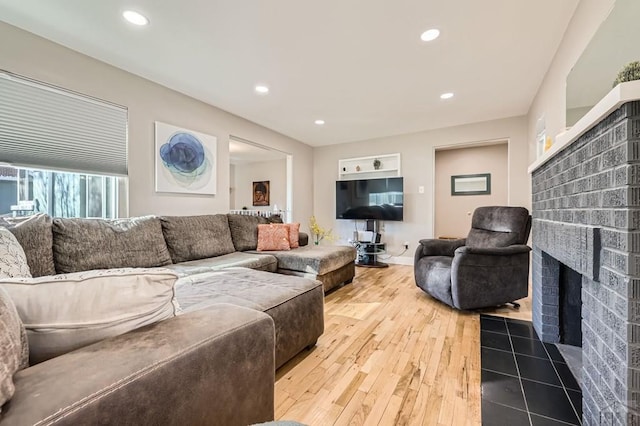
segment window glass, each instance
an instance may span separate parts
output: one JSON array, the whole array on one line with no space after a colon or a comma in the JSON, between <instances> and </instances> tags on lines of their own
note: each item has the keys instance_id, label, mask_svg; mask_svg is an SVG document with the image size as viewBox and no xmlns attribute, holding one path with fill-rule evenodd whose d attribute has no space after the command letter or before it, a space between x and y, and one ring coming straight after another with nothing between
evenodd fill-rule
<instances>
[{"instance_id":1,"label":"window glass","mask_svg":"<svg viewBox=\"0 0 640 426\"><path fill-rule=\"evenodd\" d=\"M46 213L52 216L61 217L78 217L111 218L117 217L117 177L53 171L48 171L7 167L0 167L0 215L8 215L21 216L39 213Z\"/></svg>"}]
</instances>

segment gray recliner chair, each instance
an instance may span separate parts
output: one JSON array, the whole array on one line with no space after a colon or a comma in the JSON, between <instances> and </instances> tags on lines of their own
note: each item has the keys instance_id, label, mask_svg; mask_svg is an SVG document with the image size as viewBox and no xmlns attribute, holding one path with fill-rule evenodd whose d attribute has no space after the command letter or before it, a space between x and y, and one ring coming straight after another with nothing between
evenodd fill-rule
<instances>
[{"instance_id":1,"label":"gray recliner chair","mask_svg":"<svg viewBox=\"0 0 640 426\"><path fill-rule=\"evenodd\" d=\"M415 254L414 269L416 285L433 297L455 308L467 310L513 303L515 307L520 306L514 301L528 296L529 256L530 248L526 245L531 227L531 217L527 209L520 207L506 207L495 206L476 208L472 218L472 227L466 239L450 240L421 239Z\"/></svg>"}]
</instances>

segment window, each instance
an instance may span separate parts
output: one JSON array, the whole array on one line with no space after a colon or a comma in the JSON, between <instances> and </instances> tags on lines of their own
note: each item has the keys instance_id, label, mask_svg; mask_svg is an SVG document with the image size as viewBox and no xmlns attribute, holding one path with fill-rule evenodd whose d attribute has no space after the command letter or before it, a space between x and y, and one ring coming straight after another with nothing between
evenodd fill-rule
<instances>
[{"instance_id":1,"label":"window","mask_svg":"<svg viewBox=\"0 0 640 426\"><path fill-rule=\"evenodd\" d=\"M87 217L116 218L118 211L117 201L119 179L127 177L127 123L128 111L125 107L0 70L0 163L7 167L0 167L0 214L26 215L41 212L60 217Z\"/></svg>"},{"instance_id":2,"label":"window","mask_svg":"<svg viewBox=\"0 0 640 426\"><path fill-rule=\"evenodd\" d=\"M46 213L52 216L63 217L82 217L113 218L117 217L118 184L117 177L76 173L8 167L0 167L0 214L26 215L38 213Z\"/></svg>"}]
</instances>

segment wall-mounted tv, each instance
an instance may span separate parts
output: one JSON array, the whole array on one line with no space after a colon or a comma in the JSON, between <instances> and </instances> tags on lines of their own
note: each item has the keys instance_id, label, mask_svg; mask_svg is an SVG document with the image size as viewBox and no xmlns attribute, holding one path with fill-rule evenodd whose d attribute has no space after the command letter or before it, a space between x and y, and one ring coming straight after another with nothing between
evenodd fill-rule
<instances>
[{"instance_id":1,"label":"wall-mounted tv","mask_svg":"<svg viewBox=\"0 0 640 426\"><path fill-rule=\"evenodd\" d=\"M336 219L373 219L391 221L403 221L403 177L397 177L384 178L336 181Z\"/></svg>"}]
</instances>

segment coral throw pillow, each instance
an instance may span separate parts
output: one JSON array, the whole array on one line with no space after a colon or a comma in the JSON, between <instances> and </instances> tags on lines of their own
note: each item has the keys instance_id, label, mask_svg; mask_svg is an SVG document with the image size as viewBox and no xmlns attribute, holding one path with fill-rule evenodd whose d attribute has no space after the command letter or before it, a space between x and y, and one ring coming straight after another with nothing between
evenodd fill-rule
<instances>
[{"instance_id":1,"label":"coral throw pillow","mask_svg":"<svg viewBox=\"0 0 640 426\"><path fill-rule=\"evenodd\" d=\"M290 249L289 236L289 227L285 224L258 224L258 236L257 251L273 251L288 250Z\"/></svg>"},{"instance_id":2,"label":"coral throw pillow","mask_svg":"<svg viewBox=\"0 0 640 426\"><path fill-rule=\"evenodd\" d=\"M288 224L287 224L289 231L289 240L290 248L298 248L299 246L299 233L300 223L290 223Z\"/></svg>"}]
</instances>

